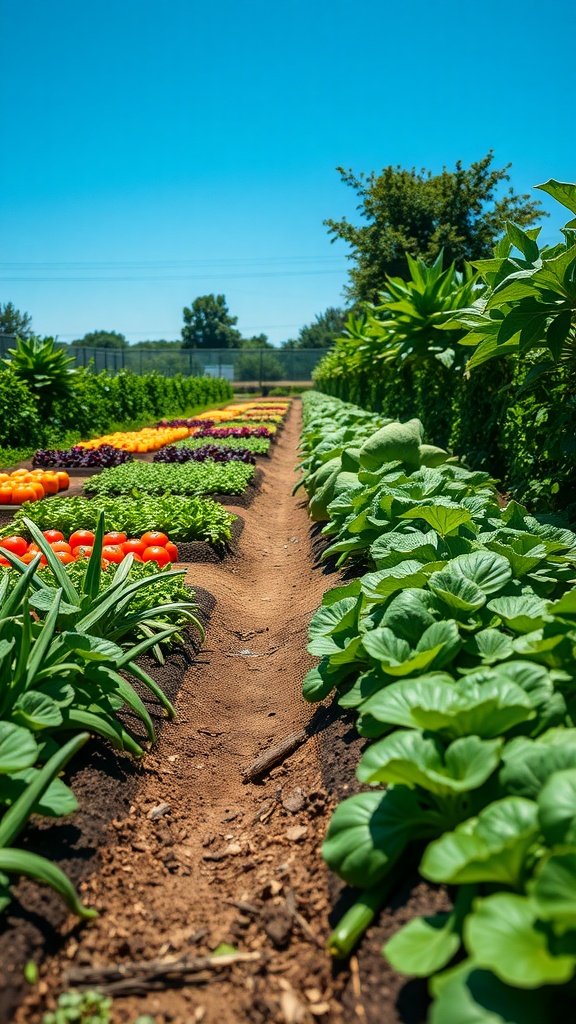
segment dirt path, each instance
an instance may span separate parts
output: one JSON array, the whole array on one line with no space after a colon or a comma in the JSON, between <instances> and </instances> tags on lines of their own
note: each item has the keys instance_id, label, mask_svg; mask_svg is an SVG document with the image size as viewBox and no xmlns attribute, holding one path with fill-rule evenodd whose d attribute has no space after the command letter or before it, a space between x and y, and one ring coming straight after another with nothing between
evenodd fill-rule
<instances>
[{"instance_id":1,"label":"dirt path","mask_svg":"<svg viewBox=\"0 0 576 1024\"><path fill-rule=\"evenodd\" d=\"M39 995L61 990L66 968L188 954L205 955L224 941L243 951L259 952L262 959L217 972L209 984L175 986L165 991L134 995L118 1000L114 1021L122 1024L150 1012L159 1024L274 1022L340 1021L329 961L321 948L328 929L327 877L318 853L329 799L322 785L317 746L311 741L259 785L243 785L240 771L261 752L310 720L311 710L300 697L301 679L311 663L304 654L308 621L326 586L326 578L312 566L308 519L302 502L291 496L301 415L296 404L265 472L262 490L249 510L240 510L246 522L237 554L219 565L193 565L189 580L211 592L217 600L203 652L186 677L177 699L178 719L163 730L159 746L145 761L146 772L127 816L112 823L120 842L102 851L103 869L82 886L88 899L102 911L98 921L78 931L72 921L62 956L44 966ZM30 1001L19 1010L18 1024L35 1024L40 1018L38 1003Z\"/></svg>"}]
</instances>

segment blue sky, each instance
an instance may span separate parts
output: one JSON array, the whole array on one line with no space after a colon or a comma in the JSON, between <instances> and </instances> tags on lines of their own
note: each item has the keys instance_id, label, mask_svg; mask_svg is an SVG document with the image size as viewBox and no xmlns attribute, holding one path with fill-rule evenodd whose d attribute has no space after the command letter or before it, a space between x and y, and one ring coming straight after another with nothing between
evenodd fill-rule
<instances>
[{"instance_id":1,"label":"blue sky","mask_svg":"<svg viewBox=\"0 0 576 1024\"><path fill-rule=\"evenodd\" d=\"M195 0L0 0L0 119L3 143L0 164L0 302L10 301L31 313L35 330L67 340L97 328L121 330L130 339L179 336L182 307L199 294L223 291L245 334L263 331L279 343L329 305L341 304L347 263L343 244L331 244L322 222L325 217L354 216L354 195L339 182L336 165L367 171L392 163L436 169L460 159L466 164L494 148L498 165L512 161L512 185L521 192L548 178L576 181L576 145L573 102L576 83L570 47L576 28L575 7L567 0L550 7L531 0L466 4L452 0L397 2L370 0L293 0L283 6L260 0L199 2ZM544 236L552 238L562 216L545 221Z\"/></svg>"}]
</instances>

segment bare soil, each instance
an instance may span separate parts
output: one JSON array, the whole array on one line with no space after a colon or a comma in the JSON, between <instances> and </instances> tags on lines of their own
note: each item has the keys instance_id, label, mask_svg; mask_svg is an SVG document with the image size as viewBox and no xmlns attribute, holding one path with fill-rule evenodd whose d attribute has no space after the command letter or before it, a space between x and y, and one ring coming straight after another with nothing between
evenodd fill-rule
<instances>
[{"instance_id":1,"label":"bare soil","mask_svg":"<svg viewBox=\"0 0 576 1024\"><path fill-rule=\"evenodd\" d=\"M140 767L98 747L100 761L87 758L82 770L81 809L64 827L75 833L59 860L77 878L86 901L100 910L100 918L82 927L58 908L45 926L41 918L51 898L22 882L11 920L12 941L0 948L0 960L12 984L8 1019L16 1024L37 1024L67 983L67 973L82 966L105 967L160 958L207 955L224 942L256 958L202 974L196 984L173 977L165 988L122 996L114 1002L114 1024L131 1024L139 1014L152 1014L158 1024L310 1024L316 1019L336 1024L357 1020L374 1024L420 1024L425 1015L425 995L420 985L413 992L383 962L378 953L383 938L416 910L434 910L446 898L423 888L399 894L349 966L335 967L323 949L326 937L349 897L325 869L319 850L333 805L355 789L354 774L361 743L348 718L329 713L320 732L258 784L243 784L241 773L258 755L311 721L314 711L300 696L302 677L314 661L305 654L308 623L326 588L340 580L314 559L318 548L301 496L291 497L300 424L299 404L295 402L285 428L265 468L261 489L252 506L241 513L245 524L229 559L190 567L187 580L215 597L206 643L196 658L189 648L173 654L163 678L175 698L179 718L163 727L158 745ZM24 999L18 985L24 959L32 956L40 966L40 982Z\"/></svg>"}]
</instances>

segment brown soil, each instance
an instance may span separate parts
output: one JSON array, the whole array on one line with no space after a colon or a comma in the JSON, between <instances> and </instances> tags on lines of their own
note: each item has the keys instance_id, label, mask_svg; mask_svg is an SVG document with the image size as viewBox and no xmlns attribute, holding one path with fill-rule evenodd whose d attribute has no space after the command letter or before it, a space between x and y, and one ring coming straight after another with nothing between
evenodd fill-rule
<instances>
[{"instance_id":1,"label":"brown soil","mask_svg":"<svg viewBox=\"0 0 576 1024\"><path fill-rule=\"evenodd\" d=\"M339 883L329 877L320 856L320 845L333 803L354 791L354 771L361 743L347 718L330 715L322 731L258 784L243 784L241 772L255 757L310 721L314 711L300 698L302 676L313 662L305 653L308 622L326 588L339 579L314 561L313 538L302 497L291 497L300 415L296 402L265 472L261 490L251 509L242 512L245 526L230 557L221 563L190 566L188 582L201 586L216 598L205 647L188 667L185 653L173 655L178 720L164 727L158 745L137 770L124 757L110 787L98 766L85 768L86 788L80 795L83 809L65 827L78 833L76 847L62 855L61 865L72 869L87 902L99 908L100 918L83 928L71 917L49 924L49 942L37 941L35 960L41 964L41 982L15 1012L13 1024L39 1024L43 1011L66 984L66 970L86 965L99 967L134 961L211 953L222 941L261 958L211 972L203 984L180 984L172 978L167 989L117 998L114 1005L114 1024L131 1024L139 1014L151 1013L159 1024L310 1024L316 1019L336 1024L355 1019L373 1024L419 1023L424 1019L422 988L414 997L378 956L384 932L389 934L416 909L437 909L439 897L419 888L406 905L383 914L384 924L373 928L351 970L333 967L323 948L330 927L345 905ZM24 882L18 887L24 910L39 934L42 930L38 890ZM22 971L22 950L14 943L13 971ZM75 872L75 856L88 861L91 870Z\"/></svg>"}]
</instances>

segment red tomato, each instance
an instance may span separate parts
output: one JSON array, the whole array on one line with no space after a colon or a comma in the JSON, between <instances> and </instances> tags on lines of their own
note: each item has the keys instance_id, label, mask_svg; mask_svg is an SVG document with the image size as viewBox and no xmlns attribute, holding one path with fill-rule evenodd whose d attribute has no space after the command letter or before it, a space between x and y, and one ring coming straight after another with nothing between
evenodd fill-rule
<instances>
[{"instance_id":1,"label":"red tomato","mask_svg":"<svg viewBox=\"0 0 576 1024\"><path fill-rule=\"evenodd\" d=\"M94 533L88 530L83 530L81 529L74 532L69 539L69 543L72 549L73 549L79 545L93 545L95 537Z\"/></svg>"},{"instance_id":2,"label":"red tomato","mask_svg":"<svg viewBox=\"0 0 576 1024\"><path fill-rule=\"evenodd\" d=\"M28 547L28 553L38 554L41 550L37 544L35 543L31 543Z\"/></svg>"},{"instance_id":3,"label":"red tomato","mask_svg":"<svg viewBox=\"0 0 576 1024\"><path fill-rule=\"evenodd\" d=\"M28 550L28 542L23 538L17 535L13 535L0 540L0 549L3 548L19 556L23 555Z\"/></svg>"},{"instance_id":4,"label":"red tomato","mask_svg":"<svg viewBox=\"0 0 576 1024\"><path fill-rule=\"evenodd\" d=\"M130 539L121 544L123 550L126 554L130 553L142 555L147 545L140 540L136 538Z\"/></svg>"},{"instance_id":5,"label":"red tomato","mask_svg":"<svg viewBox=\"0 0 576 1024\"><path fill-rule=\"evenodd\" d=\"M163 533L156 531L149 531L144 534L141 539L146 548L152 546L164 547L169 540L168 536Z\"/></svg>"},{"instance_id":6,"label":"red tomato","mask_svg":"<svg viewBox=\"0 0 576 1024\"><path fill-rule=\"evenodd\" d=\"M0 555L0 566L10 567L10 562L4 557Z\"/></svg>"},{"instance_id":7,"label":"red tomato","mask_svg":"<svg viewBox=\"0 0 576 1024\"><path fill-rule=\"evenodd\" d=\"M165 548L157 545L151 545L146 548L142 557L144 562L152 561L156 561L158 565L163 566L170 562L170 557Z\"/></svg>"},{"instance_id":8,"label":"red tomato","mask_svg":"<svg viewBox=\"0 0 576 1024\"><path fill-rule=\"evenodd\" d=\"M64 564L71 564L76 560L73 554L69 551L59 550L54 552L57 559Z\"/></svg>"},{"instance_id":9,"label":"red tomato","mask_svg":"<svg viewBox=\"0 0 576 1024\"><path fill-rule=\"evenodd\" d=\"M54 552L67 553L71 553L72 550L69 544L63 540L56 540L58 541L51 542L50 546Z\"/></svg>"},{"instance_id":10,"label":"red tomato","mask_svg":"<svg viewBox=\"0 0 576 1024\"><path fill-rule=\"evenodd\" d=\"M103 559L110 563L118 564L125 558L125 553L120 545L105 545L102 550Z\"/></svg>"},{"instance_id":11,"label":"red tomato","mask_svg":"<svg viewBox=\"0 0 576 1024\"><path fill-rule=\"evenodd\" d=\"M143 563L143 559L142 555L137 552L130 552L133 556L133 561L136 562Z\"/></svg>"},{"instance_id":12,"label":"red tomato","mask_svg":"<svg viewBox=\"0 0 576 1024\"><path fill-rule=\"evenodd\" d=\"M127 537L126 533L113 531L105 534L103 540L103 547L111 546L122 545L127 541Z\"/></svg>"},{"instance_id":13,"label":"red tomato","mask_svg":"<svg viewBox=\"0 0 576 1024\"><path fill-rule=\"evenodd\" d=\"M28 551L23 555L21 557L22 562L26 564L30 564L34 559L37 555L37 552Z\"/></svg>"},{"instance_id":14,"label":"red tomato","mask_svg":"<svg viewBox=\"0 0 576 1024\"><path fill-rule=\"evenodd\" d=\"M93 549L92 545L84 544L80 544L73 548L73 554L76 558L80 558L84 557L88 558L91 556Z\"/></svg>"},{"instance_id":15,"label":"red tomato","mask_svg":"<svg viewBox=\"0 0 576 1024\"><path fill-rule=\"evenodd\" d=\"M168 541L165 548L172 562L177 562L179 557L178 547L172 542Z\"/></svg>"},{"instance_id":16,"label":"red tomato","mask_svg":"<svg viewBox=\"0 0 576 1024\"><path fill-rule=\"evenodd\" d=\"M58 541L65 541L64 534L57 530L53 529L48 529L50 530L42 531L43 535L48 541L51 544Z\"/></svg>"}]
</instances>

